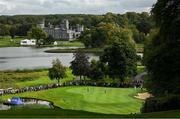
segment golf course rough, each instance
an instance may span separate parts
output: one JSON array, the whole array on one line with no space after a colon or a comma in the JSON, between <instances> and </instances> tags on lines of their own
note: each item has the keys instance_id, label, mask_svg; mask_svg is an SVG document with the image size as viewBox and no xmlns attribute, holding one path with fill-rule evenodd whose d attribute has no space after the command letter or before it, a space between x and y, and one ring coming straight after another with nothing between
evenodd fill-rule
<instances>
[{"instance_id":1,"label":"golf course rough","mask_svg":"<svg viewBox=\"0 0 180 119\"><path fill-rule=\"evenodd\" d=\"M66 87L41 91L35 92L27 92L25 93L12 95L4 96L2 97L5 99L12 98L10 97L16 96L34 98L51 101L55 104L53 105L60 107L64 109L78 110L82 110L84 111L100 113L109 114L124 114L139 113L143 103L143 100L140 100L133 97L139 92L139 89L127 88L113 88L93 87L81 87L75 86L73 87Z\"/></svg>"}]
</instances>

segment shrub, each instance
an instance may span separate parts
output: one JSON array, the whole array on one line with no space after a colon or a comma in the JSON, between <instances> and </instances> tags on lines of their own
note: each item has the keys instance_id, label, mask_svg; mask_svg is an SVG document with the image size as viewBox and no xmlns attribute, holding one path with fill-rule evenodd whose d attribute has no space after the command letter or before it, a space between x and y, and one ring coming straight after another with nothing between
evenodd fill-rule
<instances>
[{"instance_id":1,"label":"shrub","mask_svg":"<svg viewBox=\"0 0 180 119\"><path fill-rule=\"evenodd\" d=\"M141 111L142 111L142 113L152 112L163 111L173 110L180 109L180 95L169 95L165 97L154 97L147 99Z\"/></svg>"}]
</instances>

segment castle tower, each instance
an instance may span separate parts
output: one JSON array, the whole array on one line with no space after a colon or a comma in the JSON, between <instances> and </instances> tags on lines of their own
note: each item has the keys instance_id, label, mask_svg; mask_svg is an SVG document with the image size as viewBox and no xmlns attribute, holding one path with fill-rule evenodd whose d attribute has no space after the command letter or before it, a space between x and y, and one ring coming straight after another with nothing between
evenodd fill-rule
<instances>
[{"instance_id":1,"label":"castle tower","mask_svg":"<svg viewBox=\"0 0 180 119\"><path fill-rule=\"evenodd\" d=\"M38 23L37 26L38 27L44 29L45 27L45 19L44 19Z\"/></svg>"},{"instance_id":2,"label":"castle tower","mask_svg":"<svg viewBox=\"0 0 180 119\"><path fill-rule=\"evenodd\" d=\"M84 30L84 26L82 25L77 24L77 31L79 32L83 32Z\"/></svg>"},{"instance_id":3,"label":"castle tower","mask_svg":"<svg viewBox=\"0 0 180 119\"><path fill-rule=\"evenodd\" d=\"M63 20L61 25L60 25L62 29L70 30L68 29L70 29L69 26L69 22L66 18L65 20Z\"/></svg>"},{"instance_id":4,"label":"castle tower","mask_svg":"<svg viewBox=\"0 0 180 119\"><path fill-rule=\"evenodd\" d=\"M69 21L67 20L64 21L65 25L65 29L69 30Z\"/></svg>"},{"instance_id":5,"label":"castle tower","mask_svg":"<svg viewBox=\"0 0 180 119\"><path fill-rule=\"evenodd\" d=\"M48 26L49 28L53 28L53 26L49 21Z\"/></svg>"}]
</instances>

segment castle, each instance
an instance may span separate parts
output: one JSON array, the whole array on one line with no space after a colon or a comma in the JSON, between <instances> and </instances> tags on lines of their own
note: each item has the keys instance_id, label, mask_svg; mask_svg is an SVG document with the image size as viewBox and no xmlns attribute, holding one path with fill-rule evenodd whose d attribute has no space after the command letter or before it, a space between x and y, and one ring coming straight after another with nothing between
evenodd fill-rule
<instances>
[{"instance_id":1,"label":"castle","mask_svg":"<svg viewBox=\"0 0 180 119\"><path fill-rule=\"evenodd\" d=\"M54 26L49 23L47 28L46 26L45 28L45 20L42 20L41 22L36 25L41 28L46 32L47 32L48 35L53 37L56 41L57 40L72 41L80 36L81 34L84 30L84 26L82 25L78 25L73 29L74 28L70 28L69 21L67 20L63 20L61 24L57 26Z\"/></svg>"}]
</instances>

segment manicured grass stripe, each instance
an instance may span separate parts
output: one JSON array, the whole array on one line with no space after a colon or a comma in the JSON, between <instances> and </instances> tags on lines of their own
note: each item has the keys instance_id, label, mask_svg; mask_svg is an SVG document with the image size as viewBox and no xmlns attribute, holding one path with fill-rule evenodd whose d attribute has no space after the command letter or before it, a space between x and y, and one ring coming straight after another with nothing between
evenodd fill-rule
<instances>
[{"instance_id":1,"label":"manicured grass stripe","mask_svg":"<svg viewBox=\"0 0 180 119\"><path fill-rule=\"evenodd\" d=\"M5 99L10 98L13 96L27 97L43 99L44 100L48 100L54 102L55 105L60 107L64 109L81 110L91 112L101 113L110 114L125 114L136 113L140 113L140 109L142 105L143 101L134 98L134 95L136 95L138 91L132 88L126 88L122 89L116 88L112 88L92 87L62 87L64 88L60 88L42 91L36 92L28 92L21 94L11 95L2 97Z\"/></svg>"},{"instance_id":2,"label":"manicured grass stripe","mask_svg":"<svg viewBox=\"0 0 180 119\"><path fill-rule=\"evenodd\" d=\"M68 110L60 109L51 110L47 109L40 109L42 110L34 109L35 110L29 109L25 109L21 110L21 109L19 110L14 110L0 111L0 118L180 118L180 110L176 110L161 112L148 113L142 114L123 115L118 115L108 114L110 115L104 114L93 113L81 111Z\"/></svg>"}]
</instances>

